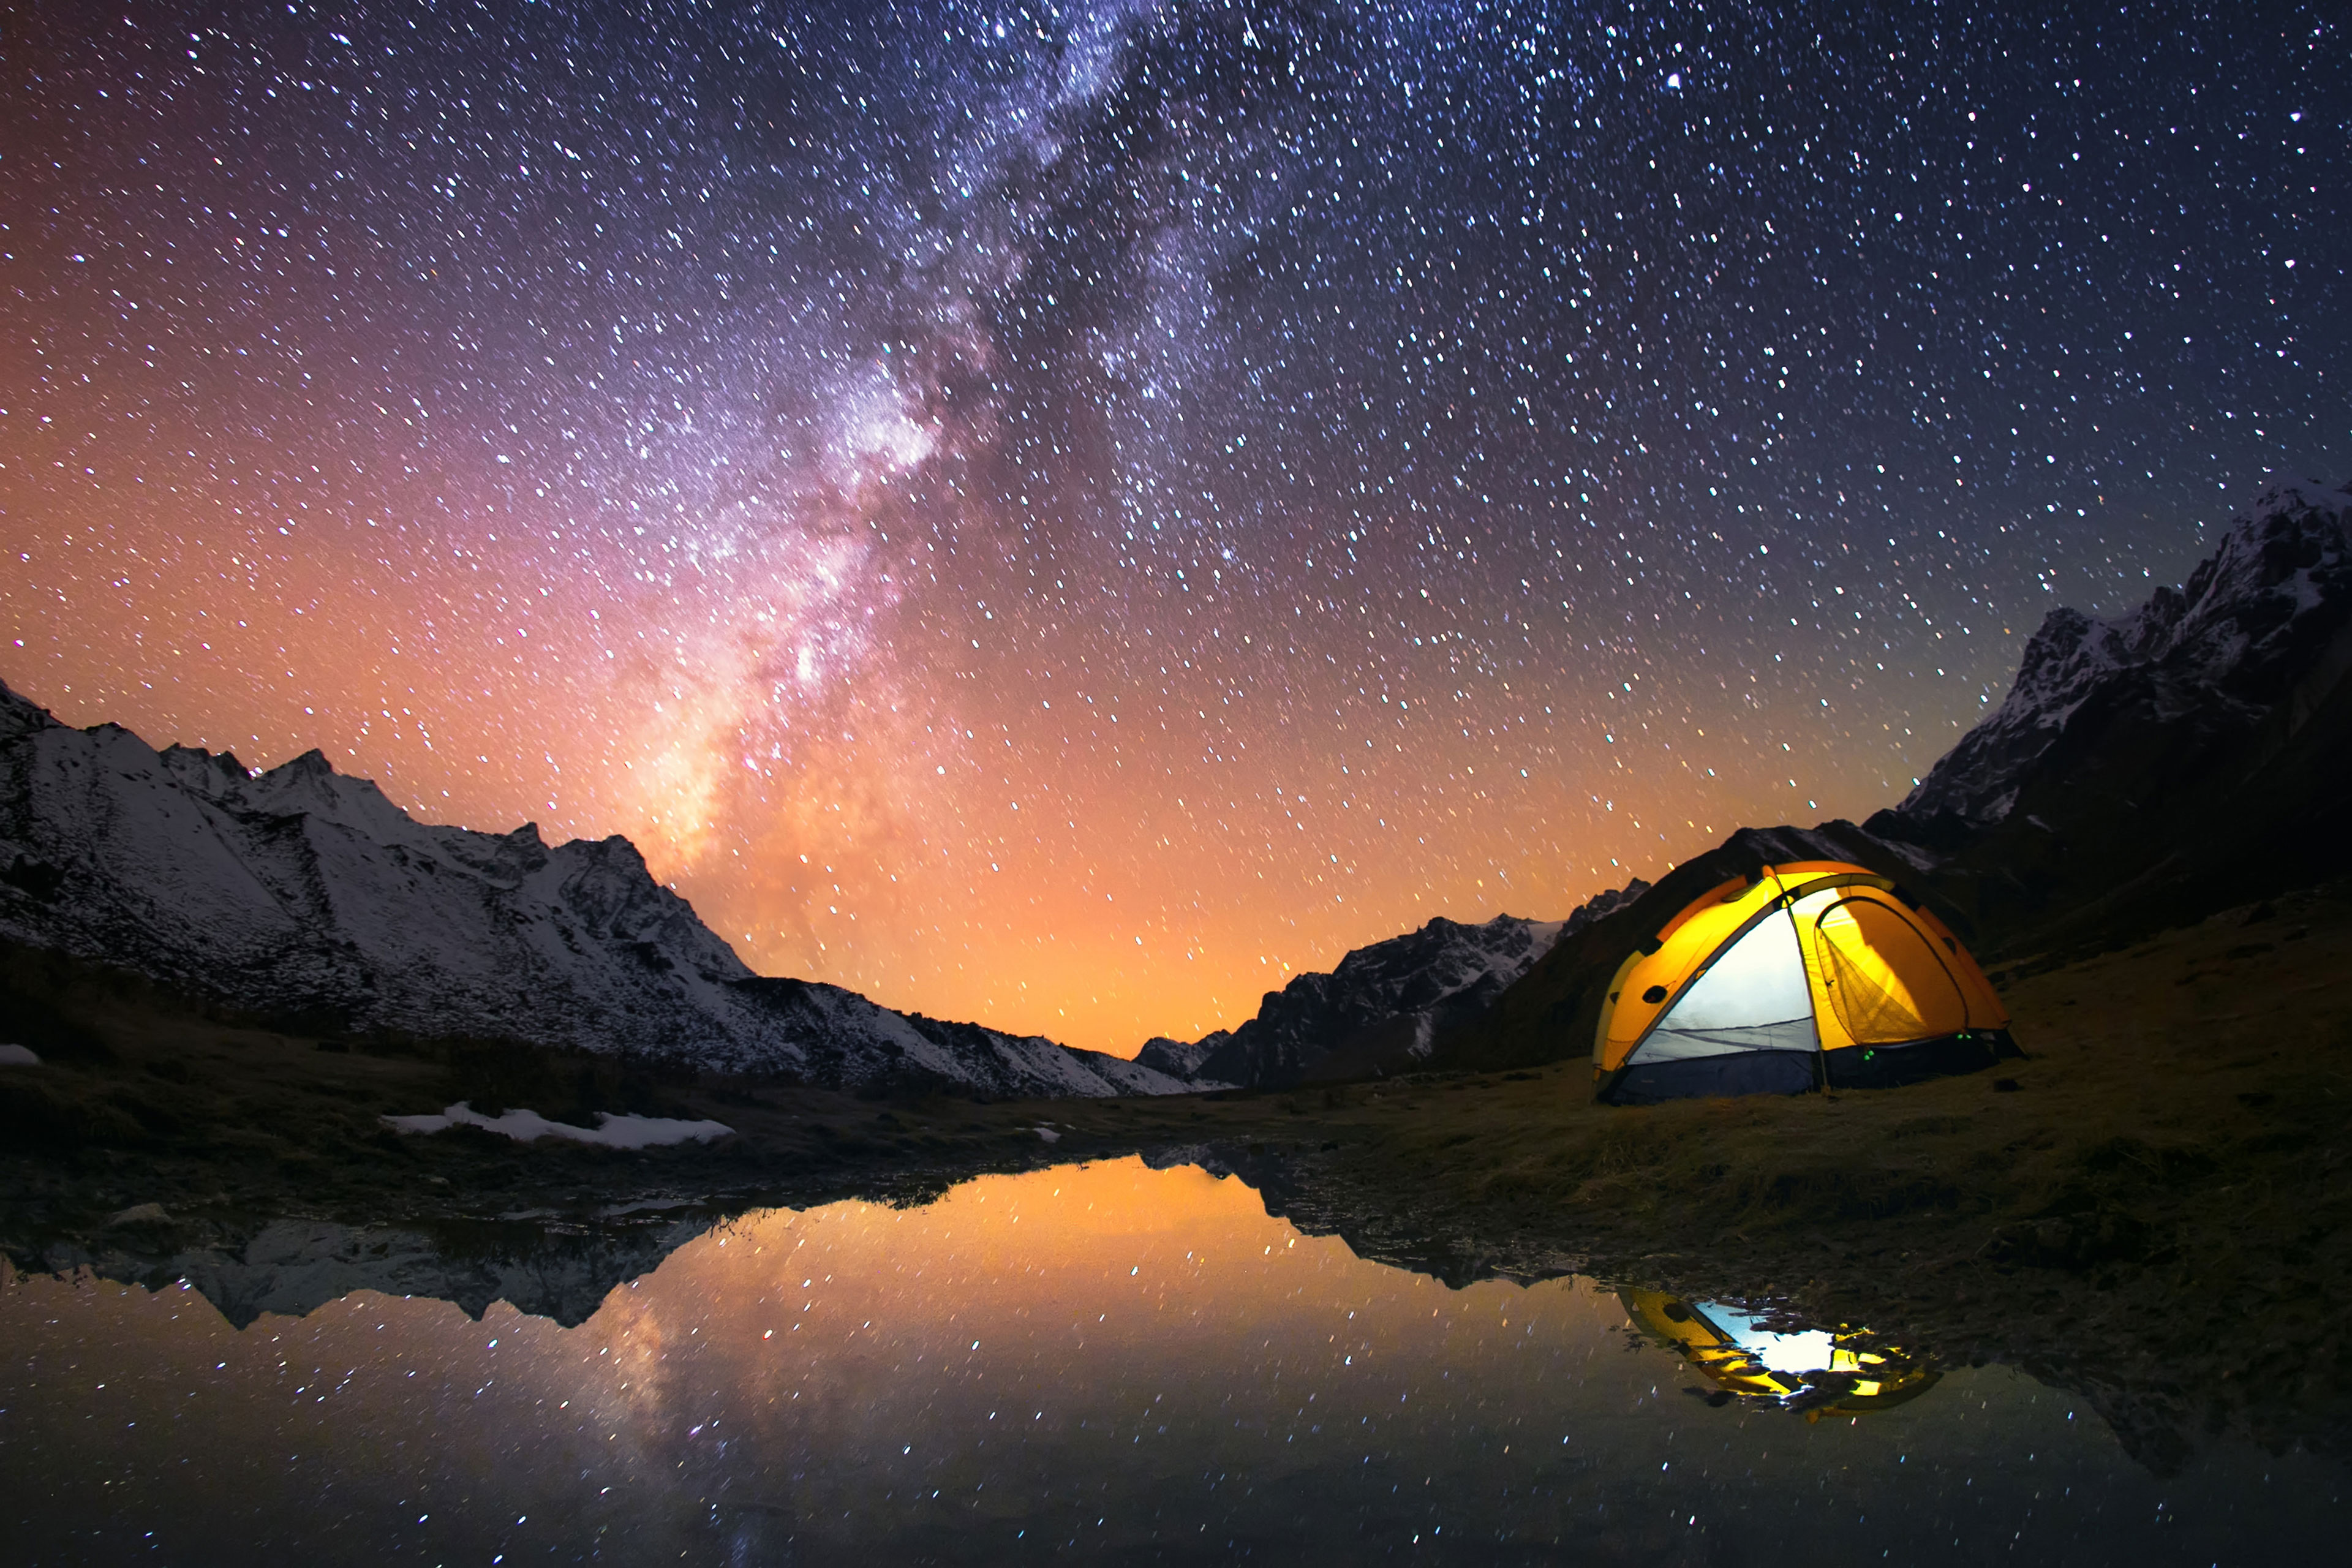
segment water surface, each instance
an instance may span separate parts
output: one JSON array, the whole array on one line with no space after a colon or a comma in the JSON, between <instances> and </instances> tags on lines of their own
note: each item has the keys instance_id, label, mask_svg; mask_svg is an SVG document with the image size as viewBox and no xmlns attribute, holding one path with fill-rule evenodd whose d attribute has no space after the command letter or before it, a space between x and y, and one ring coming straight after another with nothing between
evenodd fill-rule
<instances>
[{"instance_id":1,"label":"water surface","mask_svg":"<svg viewBox=\"0 0 2352 1568\"><path fill-rule=\"evenodd\" d=\"M299 1318L266 1314L239 1331L194 1289L17 1276L0 1293L0 1557L32 1563L322 1562L980 1563L1033 1561L1363 1563L2252 1562L2328 1544L2347 1475L2328 1460L2220 1446L2165 1479L2135 1464L2083 1402L2001 1367L1952 1369L1910 1398L1827 1418L1740 1396L1638 1327L1634 1299L1576 1279L1450 1289L1272 1219L1241 1180L1127 1160L975 1180L918 1209L859 1203L748 1215L688 1242L572 1329L496 1304L478 1321L446 1301L357 1291ZM1830 1343L1795 1336L1772 1352L1782 1361Z\"/></svg>"}]
</instances>

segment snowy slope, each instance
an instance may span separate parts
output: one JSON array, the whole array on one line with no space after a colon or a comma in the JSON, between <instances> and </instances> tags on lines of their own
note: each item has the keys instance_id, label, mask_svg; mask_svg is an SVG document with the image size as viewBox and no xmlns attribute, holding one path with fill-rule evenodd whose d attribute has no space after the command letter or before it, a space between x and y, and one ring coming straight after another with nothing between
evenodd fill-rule
<instances>
[{"instance_id":1,"label":"snowy slope","mask_svg":"<svg viewBox=\"0 0 2352 1568\"><path fill-rule=\"evenodd\" d=\"M1941 759L1895 812L1916 823L1948 816L1978 825L2000 821L2013 810L2021 790L2078 721L2098 721L2116 700L2141 704L2154 721L2220 731L2241 728L2266 714L2352 611L2351 488L2330 490L2313 485L2279 487L2264 493L2182 587L2161 586L2145 605L2115 620L2096 620L2069 607L2053 611L2027 645L2015 684L2002 705Z\"/></svg>"},{"instance_id":2,"label":"snowy slope","mask_svg":"<svg viewBox=\"0 0 2352 1568\"><path fill-rule=\"evenodd\" d=\"M1142 1067L1031 1038L898 1014L837 986L755 976L681 898L656 884L625 837L547 846L530 824L503 836L416 823L368 781L338 774L317 751L265 773L249 773L233 757L173 746L160 753L119 726L70 730L0 684L0 939L113 963L195 994L324 1030L497 1037L793 1075L831 1086L925 1077L1007 1096L1180 1092L1188 1086Z\"/></svg>"}]
</instances>

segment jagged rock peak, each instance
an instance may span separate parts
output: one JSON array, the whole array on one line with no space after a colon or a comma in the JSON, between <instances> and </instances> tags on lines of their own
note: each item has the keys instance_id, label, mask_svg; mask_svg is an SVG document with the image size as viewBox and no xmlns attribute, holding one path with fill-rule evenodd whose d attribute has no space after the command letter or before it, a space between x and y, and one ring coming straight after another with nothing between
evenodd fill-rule
<instances>
[{"instance_id":1,"label":"jagged rock peak","mask_svg":"<svg viewBox=\"0 0 2352 1568\"><path fill-rule=\"evenodd\" d=\"M1255 1086L1291 1084L1329 1061L1424 1057L1437 1036L1482 1010L1557 942L1567 923L1500 915L1480 925L1435 917L1420 929L1347 952L1330 972L1297 974L1281 991L1266 993L1257 1014L1202 1054L1192 1075L1195 1082L1211 1080Z\"/></svg>"},{"instance_id":2,"label":"jagged rock peak","mask_svg":"<svg viewBox=\"0 0 2352 1568\"><path fill-rule=\"evenodd\" d=\"M2014 805L2021 779L2085 703L2128 682L2143 683L2156 714L2177 717L2213 705L2252 718L2276 701L2318 642L2332 635L2352 608L2352 485L2331 488L2315 482L2273 487L2231 523L2216 548L2180 587L2161 586L2136 610L2106 621L2066 606L2052 611L2026 645L2016 682L2001 706L1962 738L1891 815L1916 823L1948 817L1982 825L2001 820Z\"/></svg>"}]
</instances>

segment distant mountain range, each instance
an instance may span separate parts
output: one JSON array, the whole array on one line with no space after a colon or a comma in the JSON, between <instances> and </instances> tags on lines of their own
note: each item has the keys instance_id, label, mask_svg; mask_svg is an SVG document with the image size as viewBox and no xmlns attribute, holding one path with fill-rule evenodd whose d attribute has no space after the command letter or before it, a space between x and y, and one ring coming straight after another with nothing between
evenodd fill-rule
<instances>
[{"instance_id":1,"label":"distant mountain range","mask_svg":"<svg viewBox=\"0 0 2352 1568\"><path fill-rule=\"evenodd\" d=\"M1179 1092L1189 1086L1143 1066L1045 1040L898 1013L835 985L756 976L677 895L656 883L626 838L548 846L530 824L502 836L416 823L369 781L339 774L316 750L268 772L248 772L234 756L175 746L160 752L114 724L75 731L0 685L0 941L126 967L177 990L310 1033L519 1039L799 1079L830 1088L930 1082L997 1095L1053 1096Z\"/></svg>"},{"instance_id":2,"label":"distant mountain range","mask_svg":"<svg viewBox=\"0 0 2352 1568\"><path fill-rule=\"evenodd\" d=\"M1949 907L1989 959L2100 946L2352 868L2347 783L2352 763L2352 489L2311 485L2273 488L2231 525L2182 587L2161 586L2137 611L2104 622L2068 608L2052 612L2029 643L2008 699L1941 760L1901 805L1872 816L1862 827L1912 865L1915 882Z\"/></svg>"},{"instance_id":3,"label":"distant mountain range","mask_svg":"<svg viewBox=\"0 0 2352 1568\"><path fill-rule=\"evenodd\" d=\"M1137 1059L1199 1084L1277 1087L1411 1068L1426 1059L1438 1037L1480 1016L1566 932L1580 931L1646 889L1639 880L1630 888L1603 895L1562 921L1538 921L1503 914L1477 926L1437 917L1418 931L1351 951L1330 972L1297 974L1281 991L1265 993L1259 1013L1233 1031L1220 1031L1191 1045L1156 1038Z\"/></svg>"}]
</instances>

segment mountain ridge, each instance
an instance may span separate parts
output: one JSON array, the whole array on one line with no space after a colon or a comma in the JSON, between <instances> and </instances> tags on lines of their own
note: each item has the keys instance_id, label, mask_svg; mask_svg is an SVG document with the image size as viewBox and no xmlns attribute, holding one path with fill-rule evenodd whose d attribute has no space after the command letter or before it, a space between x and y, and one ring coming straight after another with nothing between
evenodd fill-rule
<instances>
[{"instance_id":1,"label":"mountain ridge","mask_svg":"<svg viewBox=\"0 0 2352 1568\"><path fill-rule=\"evenodd\" d=\"M0 682L0 940L117 964L184 991L320 1032L501 1037L849 1087L925 1081L992 1094L1088 1095L1183 1091L1181 1081L1110 1056L889 1009L836 985L755 975L677 893L656 883L635 847L620 836L548 846L531 823L502 835L416 822L370 781L341 773L315 749L270 770L248 770L232 755L174 745L159 752L117 724L73 730Z\"/></svg>"},{"instance_id":2,"label":"mountain ridge","mask_svg":"<svg viewBox=\"0 0 2352 1568\"><path fill-rule=\"evenodd\" d=\"M1550 923L1502 914L1478 926L1445 920L1349 951L1330 971L1296 975L1244 1023L1190 1043L1154 1037L1133 1061L888 1009L835 985L753 974L621 837L548 846L531 823L503 835L418 824L369 781L342 774L316 749L265 773L193 747L153 749L117 724L70 730L0 683L0 938L94 958L321 1028L471 1032L801 1077L828 1086L927 1080L1003 1093L1099 1094L1279 1086L1491 1057L1501 1035L1567 1031L1588 984L1562 980L1622 947L1622 920L1650 889L1639 879ZM1848 858L1908 882L1993 963L2042 948L2077 950L2253 898L2352 862L2343 813L2329 810L2352 756L2352 488L2312 484L2266 489L2185 582L2111 619L2061 606L2029 638L2012 689L1898 804L1854 823L1745 829L1662 878L1661 892L1760 857ZM450 907L473 923L467 942L439 939ZM1496 1059L1550 1059L1524 1038Z\"/></svg>"},{"instance_id":3,"label":"mountain ridge","mask_svg":"<svg viewBox=\"0 0 2352 1568\"><path fill-rule=\"evenodd\" d=\"M1154 1065L1200 1083L1272 1087L1409 1068L1427 1057L1436 1038L1482 1012L1560 939L1608 913L1631 894L1622 889L1601 895L1560 921L1540 921L1502 913L1479 925L1435 916L1420 929L1349 951L1330 971L1296 974L1281 990L1265 992L1257 1013L1230 1031L1223 1030L1189 1044L1157 1038L1147 1045Z\"/></svg>"},{"instance_id":4,"label":"mountain ridge","mask_svg":"<svg viewBox=\"0 0 2352 1568\"><path fill-rule=\"evenodd\" d=\"M2011 693L1929 771L1904 802L1869 816L1862 829L1912 863L1920 884L1949 906L1991 960L2042 948L2074 950L2205 915L2352 866L2339 782L2352 761L2352 486L2273 485L2236 518L2182 586L2160 586L2137 608L2105 620L2070 609L2053 610L2030 640Z\"/></svg>"}]
</instances>

